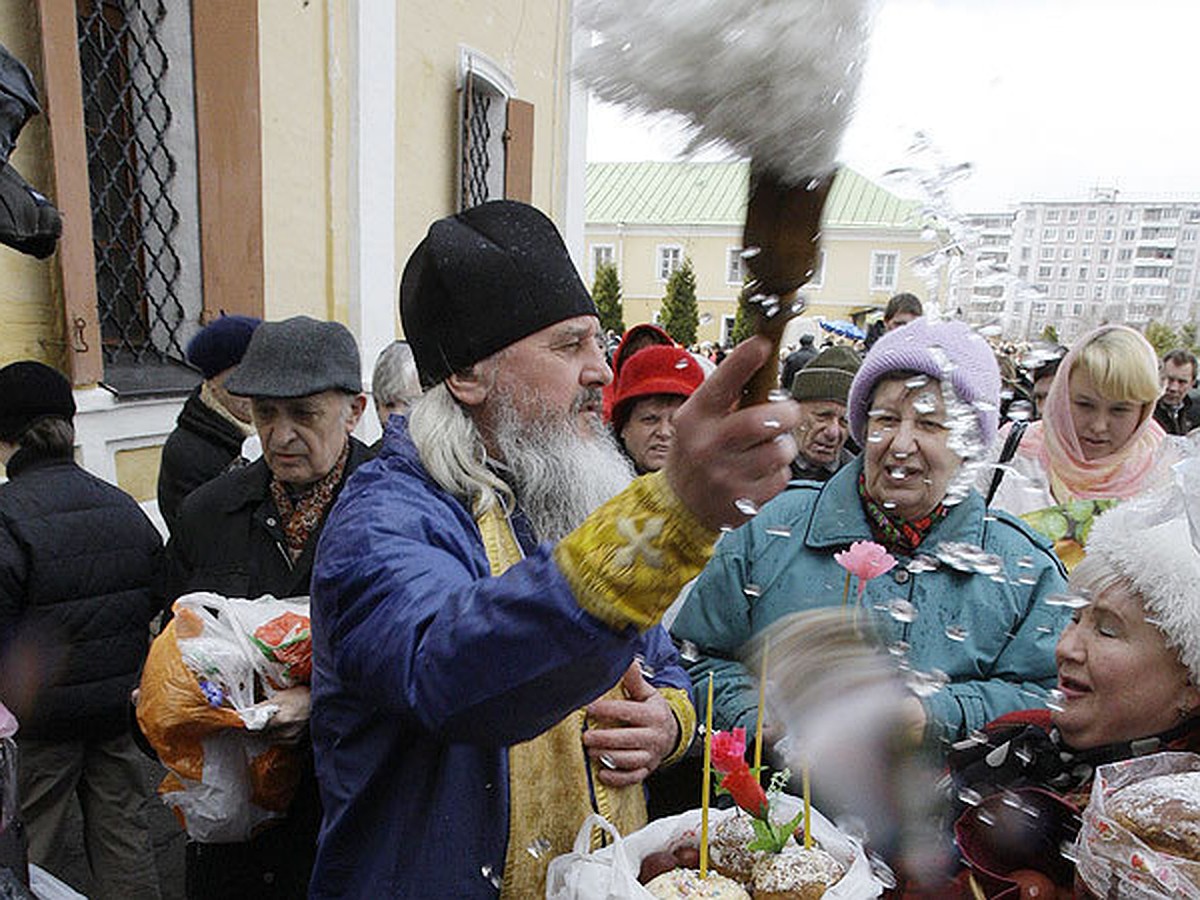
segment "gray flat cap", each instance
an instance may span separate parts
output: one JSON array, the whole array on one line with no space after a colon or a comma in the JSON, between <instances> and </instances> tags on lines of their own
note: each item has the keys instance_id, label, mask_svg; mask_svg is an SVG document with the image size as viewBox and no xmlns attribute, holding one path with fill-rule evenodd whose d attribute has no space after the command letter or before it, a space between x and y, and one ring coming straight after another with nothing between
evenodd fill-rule
<instances>
[{"instance_id":1,"label":"gray flat cap","mask_svg":"<svg viewBox=\"0 0 1200 900\"><path fill-rule=\"evenodd\" d=\"M356 394L362 391L360 359L354 336L341 323L320 321L306 316L296 316L282 321L265 322L255 330L241 362L227 380L225 386L231 394L254 397L291 398L307 396L330 390L339 390Z\"/></svg>"}]
</instances>

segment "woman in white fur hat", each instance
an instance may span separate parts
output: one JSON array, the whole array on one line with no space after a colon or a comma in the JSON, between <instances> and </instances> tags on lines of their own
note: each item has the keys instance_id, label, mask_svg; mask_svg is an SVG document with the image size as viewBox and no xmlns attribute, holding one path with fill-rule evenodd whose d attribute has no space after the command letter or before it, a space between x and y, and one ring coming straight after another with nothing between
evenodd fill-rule
<instances>
[{"instance_id":1,"label":"woman in white fur hat","mask_svg":"<svg viewBox=\"0 0 1200 900\"><path fill-rule=\"evenodd\" d=\"M977 739L960 743L949 759L959 798L986 805L988 796L1021 788L1039 788L1034 806L1044 805L1042 829L1052 822L1062 833L1022 841L1030 855L1019 867L1052 873L1037 860L1044 847L1057 848L1079 825L1074 815L1087 803L1096 766L1165 750L1200 752L1200 556L1200 459L1191 459L1174 467L1174 482L1169 489L1122 504L1098 519L1092 530L1085 559L1073 570L1070 580L1071 597L1057 600L1078 606L1055 648L1060 694L1052 708L1014 713L992 722ZM988 897L1003 887L1001 878L987 885L988 863L995 860L1003 829L963 827L970 814L959 820L958 841L964 856L977 866L974 875ZM1056 851L1046 862L1063 865Z\"/></svg>"}]
</instances>

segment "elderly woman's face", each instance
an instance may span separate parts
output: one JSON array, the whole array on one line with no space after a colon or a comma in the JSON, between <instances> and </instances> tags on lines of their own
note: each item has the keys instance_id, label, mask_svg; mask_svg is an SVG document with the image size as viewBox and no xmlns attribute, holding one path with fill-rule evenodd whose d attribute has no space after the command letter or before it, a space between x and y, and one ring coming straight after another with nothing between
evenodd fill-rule
<instances>
[{"instance_id":1,"label":"elderly woman's face","mask_svg":"<svg viewBox=\"0 0 1200 900\"><path fill-rule=\"evenodd\" d=\"M880 381L875 388L869 407L865 451L865 485L867 494L893 516L910 520L922 517L932 511L945 496L949 483L963 462L947 445L950 434L940 383L932 378L912 377Z\"/></svg>"},{"instance_id":2,"label":"elderly woman's face","mask_svg":"<svg viewBox=\"0 0 1200 900\"><path fill-rule=\"evenodd\" d=\"M1067 744L1079 750L1150 736L1166 730L1181 722L1181 710L1193 710L1200 701L1200 692L1188 683L1188 672L1156 626L1146 621L1141 600L1118 586L1100 593L1089 606L1079 609L1061 636L1056 647L1059 687L1063 694L1062 709L1053 713L1053 720Z\"/></svg>"},{"instance_id":3,"label":"elderly woman's face","mask_svg":"<svg viewBox=\"0 0 1200 900\"><path fill-rule=\"evenodd\" d=\"M1141 423L1143 405L1134 401L1114 400L1105 396L1083 367L1076 367L1069 379L1069 397L1072 420L1080 447L1086 460L1100 459L1117 452L1126 445Z\"/></svg>"}]
</instances>

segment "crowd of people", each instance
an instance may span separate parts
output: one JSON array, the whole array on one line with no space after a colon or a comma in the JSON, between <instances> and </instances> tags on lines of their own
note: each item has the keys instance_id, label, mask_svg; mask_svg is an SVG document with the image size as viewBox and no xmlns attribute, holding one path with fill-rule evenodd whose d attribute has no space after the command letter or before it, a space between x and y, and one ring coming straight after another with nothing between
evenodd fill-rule
<instances>
[{"instance_id":1,"label":"crowd of people","mask_svg":"<svg viewBox=\"0 0 1200 900\"><path fill-rule=\"evenodd\" d=\"M1187 499L1161 494L1194 452L1186 434L1200 422L1196 358L1184 348L1159 358L1139 332L1107 325L1006 375L992 344L961 322L937 320L911 293L895 296L864 346L816 346L811 337L779 360L764 337L745 340L714 366L652 324L634 325L610 354L595 308L552 222L530 206L498 200L434 222L407 261L398 293L404 335L378 359L371 391L384 436L369 448L353 435L366 406L357 344L343 325L297 316L279 322L224 316L197 333L186 353L201 377L163 451L158 491L167 545L132 499L73 463L73 395L64 377L38 362L0 368L0 453L10 481L0 488L0 698L19 718L20 798L33 863L59 869L69 804L78 798L96 897L157 897L136 756L148 712L135 691L150 636L184 593L310 598L312 679L262 700L266 741L295 750L302 765L288 806L243 842L187 841L187 897L544 896L548 860L571 849L582 822L595 811L627 834L665 810L700 805L697 721L762 733L768 758L789 727L766 711L744 649L788 616L845 605L873 640L937 682L895 711L916 745L948 767L960 797L1038 786L1078 813L1096 764L1164 748L1196 749L1200 667L1200 545L1189 540ZM926 872L896 890L933 897L1009 886L988 862L987 835L970 843L971 872ZM881 545L896 565L852 594L839 555L857 541ZM760 366L778 366L787 398L742 408L742 388ZM1027 406L1011 405L1014 378L1029 392Z\"/></svg>"}]
</instances>

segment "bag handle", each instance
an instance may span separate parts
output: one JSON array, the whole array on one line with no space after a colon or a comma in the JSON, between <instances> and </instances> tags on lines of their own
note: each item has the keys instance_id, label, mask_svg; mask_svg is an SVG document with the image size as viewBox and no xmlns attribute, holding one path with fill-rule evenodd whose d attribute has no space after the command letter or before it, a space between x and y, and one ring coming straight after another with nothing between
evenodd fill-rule
<instances>
[{"instance_id":1,"label":"bag handle","mask_svg":"<svg viewBox=\"0 0 1200 900\"><path fill-rule=\"evenodd\" d=\"M576 855L586 855L591 852L591 836L594 828L598 828L606 832L612 839L615 854L619 852L624 853L623 840L618 830L602 816L593 812L584 821L576 837L573 850Z\"/></svg>"},{"instance_id":2,"label":"bag handle","mask_svg":"<svg viewBox=\"0 0 1200 900\"><path fill-rule=\"evenodd\" d=\"M1024 433L1029 424L1027 420L1013 422L996 465L1000 466L1012 460L1016 453ZM985 506L989 506L1003 479L1005 472L1003 468L996 468L985 499Z\"/></svg>"}]
</instances>

